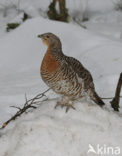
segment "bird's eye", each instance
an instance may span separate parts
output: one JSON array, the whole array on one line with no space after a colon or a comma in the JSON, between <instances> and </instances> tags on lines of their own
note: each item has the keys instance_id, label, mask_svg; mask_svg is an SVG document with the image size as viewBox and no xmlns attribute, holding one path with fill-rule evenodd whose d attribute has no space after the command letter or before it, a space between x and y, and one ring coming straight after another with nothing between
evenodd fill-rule
<instances>
[{"instance_id":1,"label":"bird's eye","mask_svg":"<svg viewBox=\"0 0 122 156\"><path fill-rule=\"evenodd\" d=\"M46 37L49 38L48 34Z\"/></svg>"}]
</instances>

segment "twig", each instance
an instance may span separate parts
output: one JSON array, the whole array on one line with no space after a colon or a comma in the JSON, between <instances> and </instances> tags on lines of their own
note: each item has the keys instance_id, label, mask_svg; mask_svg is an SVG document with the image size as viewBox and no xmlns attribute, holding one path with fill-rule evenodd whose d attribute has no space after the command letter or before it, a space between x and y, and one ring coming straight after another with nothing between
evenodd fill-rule
<instances>
[{"instance_id":1,"label":"twig","mask_svg":"<svg viewBox=\"0 0 122 156\"><path fill-rule=\"evenodd\" d=\"M106 100L113 99L115 97L108 97L104 98L102 98L100 99ZM122 98L122 96L118 96L121 98Z\"/></svg>"},{"instance_id":2,"label":"twig","mask_svg":"<svg viewBox=\"0 0 122 156\"><path fill-rule=\"evenodd\" d=\"M87 29L87 27L83 25L78 21L77 21L75 17L74 16L73 21L79 25L81 27L85 29Z\"/></svg>"},{"instance_id":3,"label":"twig","mask_svg":"<svg viewBox=\"0 0 122 156\"><path fill-rule=\"evenodd\" d=\"M14 106L10 106L10 107L15 108L21 110L21 108L19 107Z\"/></svg>"},{"instance_id":4,"label":"twig","mask_svg":"<svg viewBox=\"0 0 122 156\"><path fill-rule=\"evenodd\" d=\"M38 100L40 99L45 96L47 96L44 94L50 90L50 88L48 89L42 93L37 95L33 98L29 100L27 100L27 97L25 93L25 103L23 107L22 108L14 106L11 106L11 107L19 109L18 110L15 114L15 115L10 118L10 119L3 123L2 127L0 129L4 129L10 122L14 120L18 117L22 115L22 114L26 112L27 109L31 108L36 109L37 107L32 105L37 104L41 102L41 101Z\"/></svg>"},{"instance_id":5,"label":"twig","mask_svg":"<svg viewBox=\"0 0 122 156\"><path fill-rule=\"evenodd\" d=\"M115 95L115 96L112 101L110 101L112 107L115 111L119 111L119 105L120 99L120 95L122 84L122 73L121 73L119 78L116 90Z\"/></svg>"}]
</instances>

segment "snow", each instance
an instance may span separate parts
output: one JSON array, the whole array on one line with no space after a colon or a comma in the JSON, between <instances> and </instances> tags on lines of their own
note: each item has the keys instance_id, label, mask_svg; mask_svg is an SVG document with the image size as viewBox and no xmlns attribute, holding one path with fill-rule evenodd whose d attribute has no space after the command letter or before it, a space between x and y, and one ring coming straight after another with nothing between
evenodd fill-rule
<instances>
[{"instance_id":1,"label":"snow","mask_svg":"<svg viewBox=\"0 0 122 156\"><path fill-rule=\"evenodd\" d=\"M88 29L84 29L72 21L68 23L52 21L40 16L39 11L41 5L42 12L46 11L46 6L50 3L46 0L44 4L38 0L34 1L28 0L26 2L21 1L20 9L24 10L30 14L29 11L31 12L33 18L27 20L14 30L8 33L4 32L6 22L15 21L21 19L22 12L18 14L13 8L6 17L0 16L0 26L2 26L0 32L1 35L0 40L0 125L12 116L16 111L16 109L8 107L13 105L22 107L25 101L24 96L25 92L28 98L34 97L35 95L44 91L48 88L40 78L40 65L44 55L46 48L37 36L39 34L47 32L51 32L59 36L62 42L63 48L63 52L67 55L77 58L92 74L97 91L101 97L113 97L119 76L122 71L122 43L121 36L122 32L121 21L122 17L121 12L114 11L114 3L110 0L104 1L96 0L83 1L79 4L84 4L82 7L73 1L68 1L67 5L70 9L70 14L76 16L81 19L80 13L87 11L89 17L89 21L83 23ZM31 110L7 126L4 130L0 130L0 156L41 156L39 155L48 156L94 156L94 153L87 153L89 144L96 148L97 144L109 146L122 148L122 101L120 101L120 112L114 112L110 105L109 101L105 101L106 105L103 109L89 101L84 100L75 102L74 106L77 110L70 109L68 113L65 113L65 109L60 108L54 109L59 96L50 90L47 94L48 100L40 103L40 104L36 110ZM5 5L10 6L9 0L6 4L4 0L0 2ZM78 12L74 14L76 9ZM17 5L16 1L13 2Z\"/></svg>"},{"instance_id":2,"label":"snow","mask_svg":"<svg viewBox=\"0 0 122 156\"><path fill-rule=\"evenodd\" d=\"M31 156L35 155L37 156L44 155L49 156L47 155L53 156L72 155L70 156L78 155L76 156L83 155L87 155L86 152L88 149L88 145L89 143L96 147L97 143L101 144L105 144L105 143L109 146L117 146L122 144L121 136L120 131L122 127L121 121L121 117L120 117L112 112L108 112L102 109L97 106L88 106L86 102L76 103L77 111L71 110L66 114L64 110L60 108L55 110L53 108L57 102L53 99L48 102L43 102L40 107L36 110L24 116L17 120L14 129L3 135L0 141L1 149L1 155L7 154L11 156L22 155L27 155ZM9 143L8 140L12 140Z\"/></svg>"}]
</instances>

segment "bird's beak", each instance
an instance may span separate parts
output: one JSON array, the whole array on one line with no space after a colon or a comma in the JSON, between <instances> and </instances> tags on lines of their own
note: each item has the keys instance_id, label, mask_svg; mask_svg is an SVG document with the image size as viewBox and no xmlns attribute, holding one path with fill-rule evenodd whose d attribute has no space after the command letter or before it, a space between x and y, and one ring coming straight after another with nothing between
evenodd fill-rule
<instances>
[{"instance_id":1,"label":"bird's beak","mask_svg":"<svg viewBox=\"0 0 122 156\"><path fill-rule=\"evenodd\" d=\"M44 36L42 34L37 36L38 38L42 38Z\"/></svg>"}]
</instances>

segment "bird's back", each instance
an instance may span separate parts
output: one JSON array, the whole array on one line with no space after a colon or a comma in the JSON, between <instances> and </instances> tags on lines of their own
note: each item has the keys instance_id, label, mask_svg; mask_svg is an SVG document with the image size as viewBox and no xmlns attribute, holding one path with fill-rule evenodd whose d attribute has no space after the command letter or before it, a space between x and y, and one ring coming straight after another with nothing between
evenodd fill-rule
<instances>
[{"instance_id":1,"label":"bird's back","mask_svg":"<svg viewBox=\"0 0 122 156\"><path fill-rule=\"evenodd\" d=\"M72 57L67 57L66 55L66 60L69 66L71 66L72 69L75 73L76 74L79 81L79 84L81 80L84 84L84 89L86 89L86 90L90 88L88 87L90 87L94 88L93 79L89 71L76 59Z\"/></svg>"}]
</instances>

